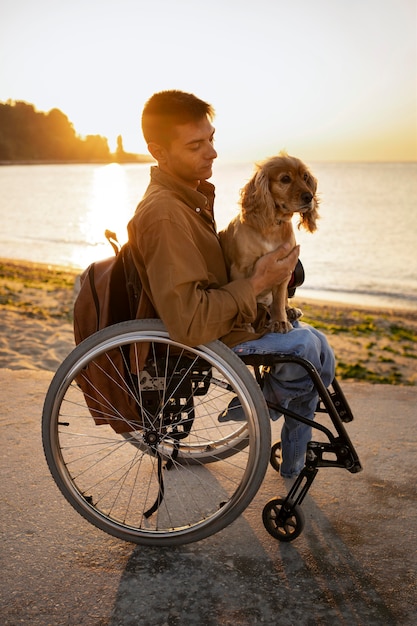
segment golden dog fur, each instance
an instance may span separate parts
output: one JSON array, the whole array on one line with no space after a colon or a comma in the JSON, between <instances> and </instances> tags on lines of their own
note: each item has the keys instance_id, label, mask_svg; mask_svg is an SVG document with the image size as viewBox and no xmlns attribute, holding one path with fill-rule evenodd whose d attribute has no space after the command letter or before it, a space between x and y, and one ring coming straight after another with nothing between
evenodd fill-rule
<instances>
[{"instance_id":1,"label":"golden dog fur","mask_svg":"<svg viewBox=\"0 0 417 626\"><path fill-rule=\"evenodd\" d=\"M293 246L296 244L292 221L293 214L298 213L300 217L298 227L303 227L310 232L315 232L318 216L317 181L302 161L283 152L258 165L255 174L241 191L241 211L220 234L220 240L230 275L231 280L250 276L258 258L274 250L283 243L288 242ZM302 315L300 310L288 307L288 281L276 286L271 292L263 293L258 297L258 301L270 306L271 318L269 331L285 333L289 331L292 327L290 322Z\"/></svg>"}]
</instances>

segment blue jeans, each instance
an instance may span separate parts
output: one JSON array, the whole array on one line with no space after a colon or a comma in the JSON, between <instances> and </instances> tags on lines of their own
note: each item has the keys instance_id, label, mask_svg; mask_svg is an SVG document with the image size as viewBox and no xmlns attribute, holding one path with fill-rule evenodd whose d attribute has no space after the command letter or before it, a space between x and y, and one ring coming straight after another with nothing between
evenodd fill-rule
<instances>
[{"instance_id":1,"label":"blue jeans","mask_svg":"<svg viewBox=\"0 0 417 626\"><path fill-rule=\"evenodd\" d=\"M316 368L325 386L329 386L333 380L335 371L335 361L333 353L323 333L306 324L295 321L291 331L285 334L269 333L258 339L237 345L233 349L238 355L263 354L282 354L300 357L310 361ZM267 401L278 404L312 420L317 406L318 394L308 374L300 365L288 363L273 365L269 373L265 373L263 392ZM311 438L312 427L285 416L281 434L281 457L280 472L282 476L290 478L298 475L304 466L306 447ZM270 409L271 420L276 420L282 415Z\"/></svg>"}]
</instances>

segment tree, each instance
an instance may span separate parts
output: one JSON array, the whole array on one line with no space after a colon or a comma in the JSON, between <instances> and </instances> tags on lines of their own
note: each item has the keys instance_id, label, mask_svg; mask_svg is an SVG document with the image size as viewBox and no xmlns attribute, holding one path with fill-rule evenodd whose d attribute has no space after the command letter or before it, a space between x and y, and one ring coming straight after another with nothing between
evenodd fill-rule
<instances>
[{"instance_id":1,"label":"tree","mask_svg":"<svg viewBox=\"0 0 417 626\"><path fill-rule=\"evenodd\" d=\"M91 135L84 139L76 134L73 125L69 120L66 115L56 108L46 113L36 111L34 106L25 102L9 102L0 104L0 161L27 161L31 162L48 161L64 162L69 161L87 161L96 160L109 162L110 156L107 139L98 135Z\"/></svg>"}]
</instances>

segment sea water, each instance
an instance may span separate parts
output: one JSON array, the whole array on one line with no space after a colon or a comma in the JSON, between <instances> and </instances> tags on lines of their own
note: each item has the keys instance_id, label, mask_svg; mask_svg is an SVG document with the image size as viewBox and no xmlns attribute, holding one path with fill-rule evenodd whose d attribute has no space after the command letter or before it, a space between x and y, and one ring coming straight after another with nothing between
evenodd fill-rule
<instances>
[{"instance_id":1,"label":"sea water","mask_svg":"<svg viewBox=\"0 0 417 626\"><path fill-rule=\"evenodd\" d=\"M312 234L296 229L297 240L301 245L301 257L306 273L305 283L297 292L298 296L377 306L417 309L417 224L417 163L313 163L308 165L319 181L320 217L316 233ZM73 165L16 165L0 167L0 257L79 268L84 268L92 261L112 255L112 251L104 236L105 228L116 232L121 242L126 240L126 226L149 181L149 164ZM211 181L216 185L215 215L218 228L223 228L238 211L239 192L253 173L253 163L236 164L215 162Z\"/></svg>"}]
</instances>

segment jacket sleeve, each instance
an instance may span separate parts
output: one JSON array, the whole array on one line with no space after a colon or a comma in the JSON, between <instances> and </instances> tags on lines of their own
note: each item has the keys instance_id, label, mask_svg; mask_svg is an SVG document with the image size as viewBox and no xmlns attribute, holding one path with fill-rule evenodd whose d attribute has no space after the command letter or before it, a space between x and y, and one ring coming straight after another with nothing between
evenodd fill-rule
<instances>
[{"instance_id":1,"label":"jacket sleeve","mask_svg":"<svg viewBox=\"0 0 417 626\"><path fill-rule=\"evenodd\" d=\"M134 237L140 259L138 268L149 296L172 338L187 345L196 345L214 340L227 335L233 329L252 322L257 316L257 304L253 289L248 279L242 279L220 285L219 276L209 270L205 257L207 249L203 253L197 246L191 223L166 215L162 218L139 224L132 220L130 237ZM214 233L210 233L212 254L219 255L219 262L224 266L220 245Z\"/></svg>"}]
</instances>

